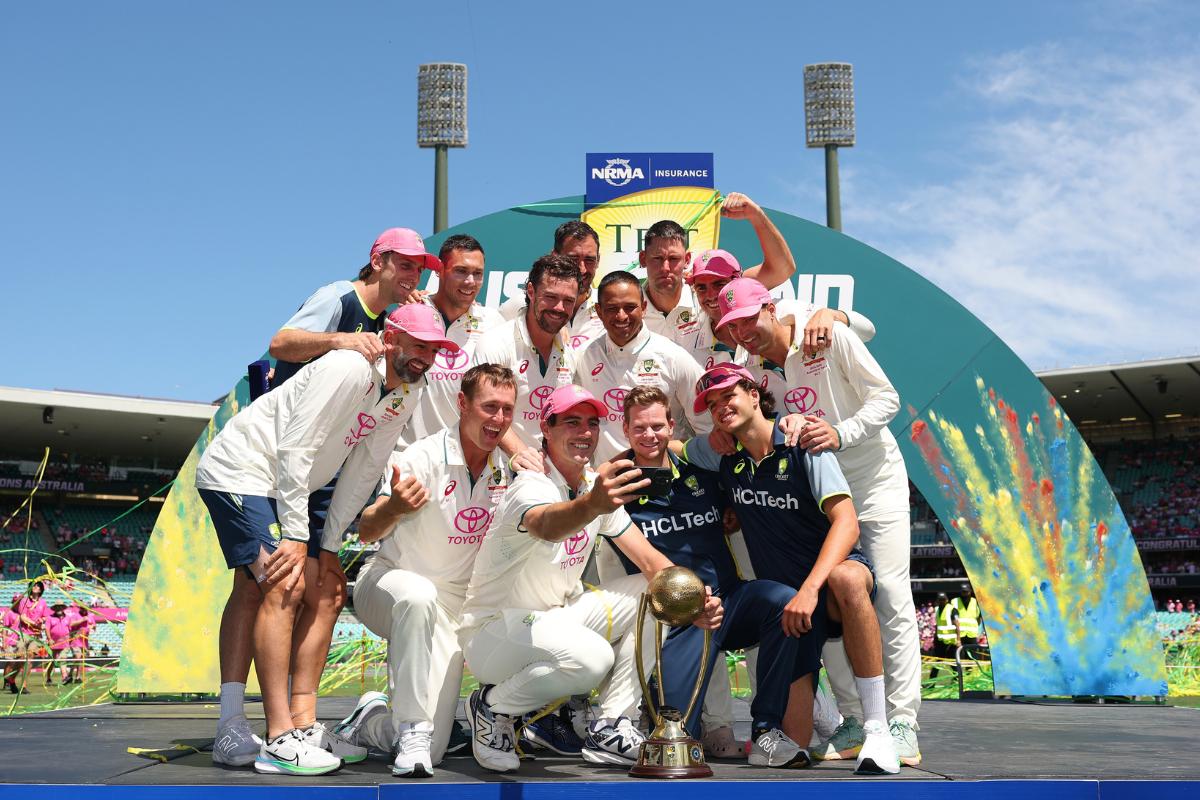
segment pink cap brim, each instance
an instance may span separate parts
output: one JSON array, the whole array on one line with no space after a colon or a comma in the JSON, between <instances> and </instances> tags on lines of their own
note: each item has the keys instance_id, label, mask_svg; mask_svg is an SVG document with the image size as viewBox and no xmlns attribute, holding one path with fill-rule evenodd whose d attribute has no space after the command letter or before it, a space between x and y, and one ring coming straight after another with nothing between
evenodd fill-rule
<instances>
[{"instance_id":1,"label":"pink cap brim","mask_svg":"<svg viewBox=\"0 0 1200 800\"><path fill-rule=\"evenodd\" d=\"M549 413L557 414L563 414L580 405L587 404L602 418L608 416L609 410L605 404L594 398L583 398L562 409L554 409ZM549 412L542 417L544 418L548 417Z\"/></svg>"},{"instance_id":2,"label":"pink cap brim","mask_svg":"<svg viewBox=\"0 0 1200 800\"><path fill-rule=\"evenodd\" d=\"M706 396L712 392L722 390L735 385L743 378L743 376L731 374L725 379L709 387L697 395L693 405L693 409L694 413L703 413L707 411Z\"/></svg>"},{"instance_id":3,"label":"pink cap brim","mask_svg":"<svg viewBox=\"0 0 1200 800\"><path fill-rule=\"evenodd\" d=\"M758 314L764 306L761 304L757 306L747 306L734 309L722 316L716 327L719 328L724 326L734 320L744 318Z\"/></svg>"}]
</instances>

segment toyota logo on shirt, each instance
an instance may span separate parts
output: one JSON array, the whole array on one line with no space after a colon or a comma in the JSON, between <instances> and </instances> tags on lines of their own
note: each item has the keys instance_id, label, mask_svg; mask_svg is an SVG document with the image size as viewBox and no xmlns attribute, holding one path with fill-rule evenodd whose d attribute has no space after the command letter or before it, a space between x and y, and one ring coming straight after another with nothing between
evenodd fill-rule
<instances>
[{"instance_id":1,"label":"toyota logo on shirt","mask_svg":"<svg viewBox=\"0 0 1200 800\"><path fill-rule=\"evenodd\" d=\"M571 556L576 555L586 550L589 540L589 536L586 530L581 532L563 541L566 554Z\"/></svg>"},{"instance_id":2,"label":"toyota logo on shirt","mask_svg":"<svg viewBox=\"0 0 1200 800\"><path fill-rule=\"evenodd\" d=\"M785 394L784 399L785 404L788 410L793 413L806 413L816 405L817 401L817 394L814 389L807 387L800 387L790 390Z\"/></svg>"},{"instance_id":3,"label":"toyota logo on shirt","mask_svg":"<svg viewBox=\"0 0 1200 800\"><path fill-rule=\"evenodd\" d=\"M461 509L457 514L454 520L454 526L461 534L475 534L486 530L490 519L489 513L486 508L473 506Z\"/></svg>"},{"instance_id":4,"label":"toyota logo on shirt","mask_svg":"<svg viewBox=\"0 0 1200 800\"><path fill-rule=\"evenodd\" d=\"M447 349L440 349L435 354L434 359L434 363L446 370L456 370L461 369L466 366L469 361L470 357L466 351L462 349L452 352Z\"/></svg>"},{"instance_id":5,"label":"toyota logo on shirt","mask_svg":"<svg viewBox=\"0 0 1200 800\"><path fill-rule=\"evenodd\" d=\"M545 385L541 385L532 390L530 397L530 406L537 410L541 410L544 403L554 391L553 387Z\"/></svg>"},{"instance_id":6,"label":"toyota logo on shirt","mask_svg":"<svg viewBox=\"0 0 1200 800\"><path fill-rule=\"evenodd\" d=\"M628 390L622 387L618 387L606 391L604 395L604 402L613 412L623 412L625 398Z\"/></svg>"}]
</instances>

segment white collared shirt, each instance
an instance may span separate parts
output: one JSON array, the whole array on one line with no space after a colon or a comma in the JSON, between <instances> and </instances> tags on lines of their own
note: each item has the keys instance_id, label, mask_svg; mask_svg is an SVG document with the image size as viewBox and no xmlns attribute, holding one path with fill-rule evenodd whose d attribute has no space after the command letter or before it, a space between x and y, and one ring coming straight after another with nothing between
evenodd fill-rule
<instances>
[{"instance_id":1,"label":"white collared shirt","mask_svg":"<svg viewBox=\"0 0 1200 800\"><path fill-rule=\"evenodd\" d=\"M458 424L421 440L390 458L379 488L379 495L391 495L392 465L399 468L401 478L413 476L428 490L431 499L416 512L403 516L381 541L379 551L373 557L387 566L417 573L433 582L440 592L446 592L461 601L465 595L477 552L487 536L495 512L513 479L504 455L498 448L489 454L487 462L477 481L473 480L465 460Z\"/></svg>"},{"instance_id":2,"label":"white collared shirt","mask_svg":"<svg viewBox=\"0 0 1200 800\"><path fill-rule=\"evenodd\" d=\"M403 435L404 445L408 445L433 434L450 425L456 425L459 418L457 400L463 375L472 363L472 356L485 332L503 324L503 318L494 310L473 301L468 311L446 325L446 338L458 344L462 349L458 354L451 354L446 350L438 350L426 375L429 386L422 396ZM425 303L436 310L431 298L426 297Z\"/></svg>"},{"instance_id":3,"label":"white collared shirt","mask_svg":"<svg viewBox=\"0 0 1200 800\"><path fill-rule=\"evenodd\" d=\"M672 413L680 435L707 433L713 428L708 413L696 415L692 410L696 383L702 373L700 367L688 353L671 341L650 331L643 325L642 330L624 347L615 346L607 334L594 341L578 356L576 364L576 383L589 391L608 407L609 413L601 422L601 439L595 455L595 464L606 460L629 448L622 429L624 397L631 388L641 385L659 387L672 401Z\"/></svg>"},{"instance_id":4,"label":"white collared shirt","mask_svg":"<svg viewBox=\"0 0 1200 800\"><path fill-rule=\"evenodd\" d=\"M677 343L679 339L697 331L705 317L702 308L696 300L690 286L683 284L680 299L674 307L665 313L657 309L645 288L647 302L643 323L649 330Z\"/></svg>"},{"instance_id":5,"label":"white collared shirt","mask_svg":"<svg viewBox=\"0 0 1200 800\"><path fill-rule=\"evenodd\" d=\"M567 501L577 496L564 478L552 464L549 475L534 471L524 471L517 474L496 511L492 526L476 558L464 605L460 642L465 642L479 627L508 609L543 611L569 604L584 592L580 578L598 536L619 537L632 523L623 507L598 517L577 533L557 542L545 541L530 534L523 524L526 513L537 506ZM580 486L573 488L581 494L591 489L596 474L587 468Z\"/></svg>"},{"instance_id":6,"label":"white collared shirt","mask_svg":"<svg viewBox=\"0 0 1200 800\"><path fill-rule=\"evenodd\" d=\"M898 393L864 343L844 325L834 325L829 347L810 358L802 353L803 326L797 318L792 342L780 376L777 369L765 370L761 358L753 357L746 366L755 376L768 379L768 388L782 383L780 389L773 389L781 413L802 413L820 417L833 424L841 441L841 449L835 454L851 489L859 519L872 520L890 514L909 513L909 489L906 468L895 439L887 426L900 409Z\"/></svg>"},{"instance_id":7,"label":"white collared shirt","mask_svg":"<svg viewBox=\"0 0 1200 800\"><path fill-rule=\"evenodd\" d=\"M258 398L229 421L209 444L196 467L197 488L276 498L280 528L286 538L308 540L308 494L326 485L341 470L327 517L322 546L337 552L341 535L365 503L395 442L410 416L425 382L402 384L390 392L382 392L386 377L382 359L371 365L355 350L334 350L304 366L299 372L280 387Z\"/></svg>"},{"instance_id":8,"label":"white collared shirt","mask_svg":"<svg viewBox=\"0 0 1200 800\"><path fill-rule=\"evenodd\" d=\"M542 405L554 389L574 382L576 352L570 348L564 331L555 337L548 363L544 362L531 340L524 314L511 321L490 330L477 346L472 360L473 364L491 363L508 367L513 371L517 384L517 397L514 411L512 429L526 446L540 449L540 421Z\"/></svg>"}]
</instances>

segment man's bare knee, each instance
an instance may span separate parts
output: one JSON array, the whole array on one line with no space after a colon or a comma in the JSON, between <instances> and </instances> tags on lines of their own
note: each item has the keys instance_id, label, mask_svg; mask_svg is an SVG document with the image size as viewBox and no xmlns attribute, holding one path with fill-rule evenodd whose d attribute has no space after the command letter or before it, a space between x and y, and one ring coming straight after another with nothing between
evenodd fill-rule
<instances>
[{"instance_id":1,"label":"man's bare knee","mask_svg":"<svg viewBox=\"0 0 1200 800\"><path fill-rule=\"evenodd\" d=\"M831 571L827 583L829 591L833 594L839 608L843 609L861 602L865 599L869 603L870 575L869 571L861 562L851 561L844 561Z\"/></svg>"}]
</instances>

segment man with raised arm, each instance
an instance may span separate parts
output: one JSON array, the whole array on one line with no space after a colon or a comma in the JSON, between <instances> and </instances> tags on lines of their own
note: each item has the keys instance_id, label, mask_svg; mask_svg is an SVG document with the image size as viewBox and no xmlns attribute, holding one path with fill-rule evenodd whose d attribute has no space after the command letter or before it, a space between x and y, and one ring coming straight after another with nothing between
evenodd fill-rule
<instances>
[{"instance_id":1,"label":"man with raised arm","mask_svg":"<svg viewBox=\"0 0 1200 800\"><path fill-rule=\"evenodd\" d=\"M406 304L390 314L382 338L384 357L372 363L353 350L336 350L308 364L282 386L262 396L228 422L206 448L196 469L196 487L209 512L234 582L220 625L222 712L213 760L239 766L254 763L257 771L309 775L334 771L345 760L362 760L367 752L343 741L316 720L316 692L340 604L317 603L314 613L297 616L309 583L345 585L338 555L342 533L365 504L404 424L438 347L454 348L432 308ZM252 656L259 676L267 722L267 739L257 748L240 704L224 691L228 681L244 685ZM310 530L309 495L325 485L341 470L320 541Z\"/></svg>"},{"instance_id":2,"label":"man with raised arm","mask_svg":"<svg viewBox=\"0 0 1200 800\"><path fill-rule=\"evenodd\" d=\"M507 367L486 363L466 370L457 400L458 422L392 455L376 501L363 513L359 527L360 542L380 541L380 550L365 563L357 578L354 595L355 613L368 629L387 641L388 695L373 691L364 695L355 711L335 730L355 743L395 753L391 773L404 777L429 777L444 755L452 729L463 672L463 660L457 637L463 602L477 553L512 477L499 443L511 424L515 400L515 380Z\"/></svg>"},{"instance_id":3,"label":"man with raised arm","mask_svg":"<svg viewBox=\"0 0 1200 800\"><path fill-rule=\"evenodd\" d=\"M833 451L853 492L861 533L861 545L877 572L876 608L882 633L888 710L895 746L902 762L915 767L921 760L916 734L921 674L919 633L909 578L911 540L908 477L897 443L887 427L900 408L898 393L867 347L845 327L833 325L827 349L811 354L797 320L780 315L766 288L750 278L731 281L718 296L722 316L718 327L728 327L738 343L759 360L782 369L787 410L804 414L807 423L799 444L814 453ZM844 719L842 726L814 754L820 759L852 758L864 741L855 689L838 642L830 642L825 651L826 668ZM761 384L779 372L752 363L747 366Z\"/></svg>"},{"instance_id":4,"label":"man with raised arm","mask_svg":"<svg viewBox=\"0 0 1200 800\"><path fill-rule=\"evenodd\" d=\"M587 692L600 684L599 718L590 724L582 755L591 763L633 765L643 738L630 719L637 706L634 654L638 598L650 577L672 563L649 544L622 507L649 483L627 459L604 464L594 471L589 466L598 442L604 405L584 389L571 385L556 389L543 404L541 426L550 474L534 470L521 472L508 489L475 562L459 635L467 662L482 685L468 699L475 759L486 769L504 773L518 769L514 725L518 718L557 699ZM587 590L579 580L596 536L611 537L642 572ZM696 625L715 627L720 623L720 600L710 596Z\"/></svg>"},{"instance_id":5,"label":"man with raised arm","mask_svg":"<svg viewBox=\"0 0 1200 800\"><path fill-rule=\"evenodd\" d=\"M774 411L774 397L743 367L724 363L707 371L696 386L695 407L708 409L717 428L733 436L738 445L734 455L718 456L704 436L690 440L683 451L685 461L717 472L741 520L756 577L791 585L797 592L784 611L783 626L788 635L839 636L841 626L865 715L865 739L858 754L857 772L871 774L896 774L900 767L886 720L879 626L871 601L875 581L869 562L857 548L858 522L848 487L835 458L787 444ZM813 682L794 682L787 710L801 737L799 742L777 731L755 731L751 763L771 764L806 745L812 722ZM808 672L816 672L818 652L814 647Z\"/></svg>"}]
</instances>

